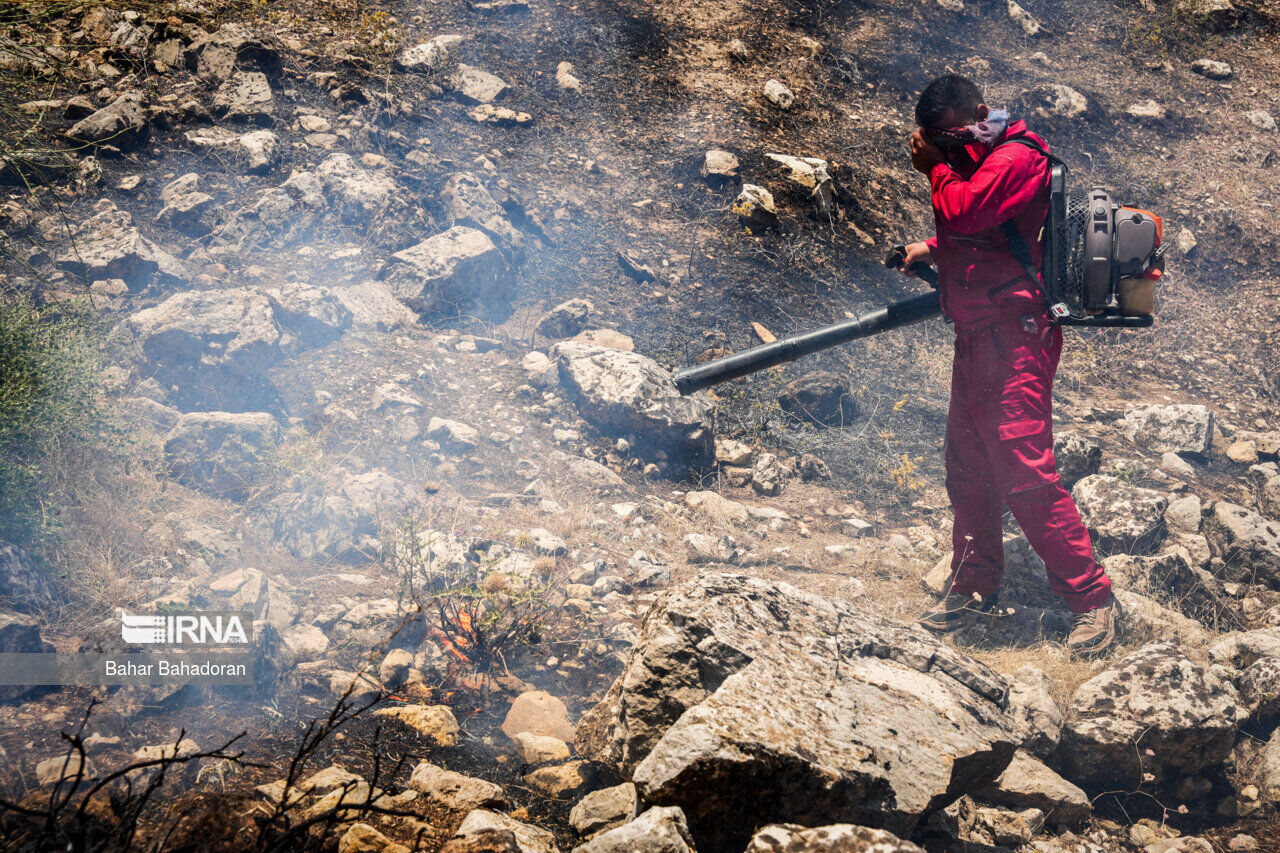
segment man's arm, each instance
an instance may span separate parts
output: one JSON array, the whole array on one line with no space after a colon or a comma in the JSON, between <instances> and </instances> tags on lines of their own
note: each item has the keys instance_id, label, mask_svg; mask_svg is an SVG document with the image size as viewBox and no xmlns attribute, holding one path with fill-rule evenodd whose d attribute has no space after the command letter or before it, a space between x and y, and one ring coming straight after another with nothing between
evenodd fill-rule
<instances>
[{"instance_id":1,"label":"man's arm","mask_svg":"<svg viewBox=\"0 0 1280 853\"><path fill-rule=\"evenodd\" d=\"M1043 159L1021 146L1011 146L988 156L967 182L945 163L936 163L929 172L933 204L946 224L957 233L970 234L994 227L1018 214L1031 202L1044 185L1045 173L1041 163Z\"/></svg>"}]
</instances>

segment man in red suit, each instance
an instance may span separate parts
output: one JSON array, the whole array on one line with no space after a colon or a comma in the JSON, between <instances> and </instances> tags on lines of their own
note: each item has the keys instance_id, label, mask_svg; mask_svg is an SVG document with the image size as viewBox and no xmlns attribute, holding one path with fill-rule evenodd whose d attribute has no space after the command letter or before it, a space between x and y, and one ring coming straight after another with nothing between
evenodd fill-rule
<instances>
[{"instance_id":1,"label":"man in red suit","mask_svg":"<svg viewBox=\"0 0 1280 853\"><path fill-rule=\"evenodd\" d=\"M948 594L919 620L924 627L941 634L956 631L996 605L1003 570L1002 515L1007 505L1032 546L1045 562L1051 589L1064 599L1074 615L1067 647L1077 654L1100 654L1116 642L1121 612L1103 567L1094 559L1091 542L1073 500L1059 480L1053 453L1051 391L1062 347L1062 329L1050 320L1039 277L1032 278L1018 257L1009 231L1021 236L1036 271L1042 267L1041 231L1048 205L1048 146L1020 121L1010 123L1007 113L987 109L977 85L960 75L946 75L929 84L916 106L917 131L910 140L913 167L929 178L937 236L908 246L904 272L915 262L937 263L941 306L956 332L945 456L947 489L954 511L952 578Z\"/></svg>"}]
</instances>

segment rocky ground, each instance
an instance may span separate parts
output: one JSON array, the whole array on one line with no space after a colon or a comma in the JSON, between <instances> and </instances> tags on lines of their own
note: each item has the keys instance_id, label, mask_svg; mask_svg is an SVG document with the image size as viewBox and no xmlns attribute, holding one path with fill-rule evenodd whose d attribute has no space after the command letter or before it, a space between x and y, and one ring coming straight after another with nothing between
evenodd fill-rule
<instances>
[{"instance_id":1,"label":"rocky ground","mask_svg":"<svg viewBox=\"0 0 1280 853\"><path fill-rule=\"evenodd\" d=\"M101 391L115 435L83 486L60 496L61 530L41 547L0 543L0 651L126 651L115 611L253 610L255 688L1 688L0 745L6 760L0 830L14 848L397 851L850 850L1231 851L1280 849L1280 432L1273 215L1280 69L1273 6L1222 0L1020 6L1011 2L717 2L199 3L49 3L3 17L7 140L2 164L5 288L48 305L85 304L103 321ZM909 624L946 584L951 519L940 471L951 331L934 320L683 399L669 371L907 296L912 286L879 268L888 246L931 229L926 188L904 156L917 91L945 69L969 73L1072 163L1072 177L1164 216L1171 257L1150 332L1071 332L1056 395L1058 460L1130 618L1124 645L1100 661L1073 661L1059 647L1068 622L1039 561L1010 519L1001 612L945 643Z\"/></svg>"}]
</instances>

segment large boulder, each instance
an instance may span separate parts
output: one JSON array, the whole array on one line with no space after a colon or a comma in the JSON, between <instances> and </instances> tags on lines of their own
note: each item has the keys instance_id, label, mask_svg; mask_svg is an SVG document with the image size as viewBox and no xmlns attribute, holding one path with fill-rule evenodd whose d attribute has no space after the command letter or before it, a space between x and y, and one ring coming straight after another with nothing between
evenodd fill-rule
<instances>
[{"instance_id":1,"label":"large boulder","mask_svg":"<svg viewBox=\"0 0 1280 853\"><path fill-rule=\"evenodd\" d=\"M139 92L131 91L117 96L111 103L79 121L67 131L67 136L78 142L93 144L108 144L122 149L133 148L145 141L148 127L146 108Z\"/></svg>"},{"instance_id":2,"label":"large boulder","mask_svg":"<svg viewBox=\"0 0 1280 853\"><path fill-rule=\"evenodd\" d=\"M670 373L646 356L573 341L563 341L551 347L551 355L557 364L562 385L575 401L581 415L603 432L635 438L630 444L638 453L655 457L660 452L679 466L708 467L714 460L714 443L712 423L713 402L704 392L682 397L675 386Z\"/></svg>"},{"instance_id":3,"label":"large boulder","mask_svg":"<svg viewBox=\"0 0 1280 853\"><path fill-rule=\"evenodd\" d=\"M244 377L258 374L281 358L281 332L277 326L270 298L254 290L237 288L214 291L191 291L175 294L154 307L137 312L126 320L126 325L140 340L144 353L158 366L175 370L187 368L213 369Z\"/></svg>"},{"instance_id":4,"label":"large boulder","mask_svg":"<svg viewBox=\"0 0 1280 853\"><path fill-rule=\"evenodd\" d=\"M1206 662L1193 658L1185 647L1173 642L1158 642L1139 648L1081 686L1073 697L1060 755L1067 778L1089 791L1136 791L1145 784L1166 790L1184 779L1214 770L1231 752L1240 713L1235 688L1220 679Z\"/></svg>"},{"instance_id":5,"label":"large boulder","mask_svg":"<svg viewBox=\"0 0 1280 853\"><path fill-rule=\"evenodd\" d=\"M1204 405L1186 404L1166 405L1148 404L1137 406L1126 411L1122 424L1126 436L1138 446L1155 453L1167 452L1204 454L1208 452L1214 432L1214 414Z\"/></svg>"},{"instance_id":6,"label":"large boulder","mask_svg":"<svg viewBox=\"0 0 1280 853\"><path fill-rule=\"evenodd\" d=\"M397 298L420 314L437 315L477 315L493 318L503 317L510 313L510 301L514 292L514 277L504 256L487 234L479 230L458 225L393 255L379 275L390 285Z\"/></svg>"},{"instance_id":7,"label":"large boulder","mask_svg":"<svg viewBox=\"0 0 1280 853\"><path fill-rule=\"evenodd\" d=\"M1224 580L1249 583L1262 583L1273 589L1280 589L1280 523L1271 521L1242 506L1221 501L1214 505L1212 512L1204 522L1204 532L1215 555L1223 561L1217 572Z\"/></svg>"},{"instance_id":8,"label":"large boulder","mask_svg":"<svg viewBox=\"0 0 1280 853\"><path fill-rule=\"evenodd\" d=\"M174 477L183 483L216 495L243 496L258 479L265 458L279 442L281 433L279 425L273 416L267 413L198 412L183 415L167 437L164 445L165 459Z\"/></svg>"},{"instance_id":9,"label":"large boulder","mask_svg":"<svg viewBox=\"0 0 1280 853\"><path fill-rule=\"evenodd\" d=\"M1111 476L1098 474L1086 477L1077 483L1071 492L1099 555L1130 554L1144 554L1154 552L1167 533L1163 516L1168 504L1167 497L1156 491L1140 487Z\"/></svg>"},{"instance_id":10,"label":"large boulder","mask_svg":"<svg viewBox=\"0 0 1280 853\"><path fill-rule=\"evenodd\" d=\"M1024 734L1008 711L1008 684L999 674L945 645L918 628L890 620L841 600L827 600L790 586L734 574L706 574L672 590L649 611L626 666L603 700L578 724L578 752L633 780L645 804L681 806L701 850L740 850L754 829L770 822L819 823L846 820L907 834L925 817L970 789L992 783L1006 767Z\"/></svg>"},{"instance_id":11,"label":"large boulder","mask_svg":"<svg viewBox=\"0 0 1280 853\"><path fill-rule=\"evenodd\" d=\"M119 279L124 281L131 291L140 291L150 284L172 285L184 282L188 276L186 269L177 259L143 236L133 224L128 213L113 209L107 209L90 218L78 227L74 245L56 258L57 266L88 281Z\"/></svg>"}]
</instances>

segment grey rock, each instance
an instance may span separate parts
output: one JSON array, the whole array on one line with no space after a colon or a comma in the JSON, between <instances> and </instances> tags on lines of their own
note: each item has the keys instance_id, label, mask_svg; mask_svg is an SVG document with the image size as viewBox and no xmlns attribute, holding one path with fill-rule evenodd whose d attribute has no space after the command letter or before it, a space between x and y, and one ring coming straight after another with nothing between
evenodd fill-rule
<instances>
[{"instance_id":1,"label":"grey rock","mask_svg":"<svg viewBox=\"0 0 1280 853\"><path fill-rule=\"evenodd\" d=\"M178 260L141 234L125 212L112 209L99 213L82 223L77 232L75 246L57 257L56 262L61 269L91 281L117 279L125 281L131 291L141 290L152 282L168 285L185 282L188 277L187 271Z\"/></svg>"},{"instance_id":2,"label":"grey rock","mask_svg":"<svg viewBox=\"0 0 1280 853\"><path fill-rule=\"evenodd\" d=\"M589 318L594 311L594 306L590 301L583 299L572 299L558 305L542 317L535 330L544 337L556 340L573 337L584 329Z\"/></svg>"},{"instance_id":3,"label":"grey rock","mask_svg":"<svg viewBox=\"0 0 1280 853\"><path fill-rule=\"evenodd\" d=\"M571 341L563 341L551 347L551 358L557 363L562 386L574 401L581 416L606 433L635 437L633 452L652 459L660 452L677 465L699 467L709 465L715 457L711 416L713 405L709 397L701 392L685 397L679 394L669 372L644 355Z\"/></svg>"},{"instance_id":4,"label":"grey rock","mask_svg":"<svg viewBox=\"0 0 1280 853\"><path fill-rule=\"evenodd\" d=\"M1234 73L1231 65L1224 61L1220 61L1207 58L1201 58L1194 61L1191 65L1191 71L1213 80L1221 80L1230 79Z\"/></svg>"},{"instance_id":5,"label":"grey rock","mask_svg":"<svg viewBox=\"0 0 1280 853\"><path fill-rule=\"evenodd\" d=\"M491 807L505 807L507 800L502 788L494 783L453 772L424 761L415 766L408 786L450 809L461 811Z\"/></svg>"},{"instance_id":6,"label":"grey rock","mask_svg":"<svg viewBox=\"0 0 1280 853\"><path fill-rule=\"evenodd\" d=\"M777 400L783 409L803 419L823 425L841 426L850 424L857 412L848 380L828 371L812 371L791 382Z\"/></svg>"},{"instance_id":7,"label":"grey rock","mask_svg":"<svg viewBox=\"0 0 1280 853\"><path fill-rule=\"evenodd\" d=\"M178 293L152 308L138 312L126 320L127 326L137 335L147 356L158 365L176 368L195 366L218 368L240 376L256 375L280 358L280 334L269 299L260 293L247 289Z\"/></svg>"},{"instance_id":8,"label":"grey rock","mask_svg":"<svg viewBox=\"0 0 1280 853\"><path fill-rule=\"evenodd\" d=\"M809 828L794 824L774 824L762 828L755 833L747 848L747 853L923 853L923 848L883 830L849 824L838 824Z\"/></svg>"},{"instance_id":9,"label":"grey rock","mask_svg":"<svg viewBox=\"0 0 1280 853\"><path fill-rule=\"evenodd\" d=\"M39 623L31 616L10 611L0 610L0 654L36 654L51 653L55 651L54 647L42 638ZM8 701L23 696L33 688L23 685L0 685L0 701Z\"/></svg>"},{"instance_id":10,"label":"grey rock","mask_svg":"<svg viewBox=\"0 0 1280 853\"><path fill-rule=\"evenodd\" d=\"M1053 754L1060 742L1063 723L1063 713L1057 702L1050 696L1048 679L1043 672L1030 668L1016 674L1010 683L1009 706L1011 714L1023 724L1028 734L1022 745L1023 749L1035 756L1047 758Z\"/></svg>"},{"instance_id":11,"label":"grey rock","mask_svg":"<svg viewBox=\"0 0 1280 853\"><path fill-rule=\"evenodd\" d=\"M521 235L506 217L503 211L477 176L469 172L462 172L453 175L447 180L440 194L440 200L446 214L453 223L473 227L485 232L497 243L507 249L513 258L518 256L523 244Z\"/></svg>"},{"instance_id":12,"label":"grey rock","mask_svg":"<svg viewBox=\"0 0 1280 853\"><path fill-rule=\"evenodd\" d=\"M397 55L395 65L402 70L423 73L431 73L444 67L449 63L452 51L465 40L463 35L448 34L435 37L426 42L407 48Z\"/></svg>"},{"instance_id":13,"label":"grey rock","mask_svg":"<svg viewBox=\"0 0 1280 853\"><path fill-rule=\"evenodd\" d=\"M1024 113L1043 118L1075 119L1088 116L1091 110L1090 102L1081 92L1062 84L1047 84L1023 92L1019 99L1019 103Z\"/></svg>"},{"instance_id":14,"label":"grey rock","mask_svg":"<svg viewBox=\"0 0 1280 853\"><path fill-rule=\"evenodd\" d=\"M262 129L239 133L220 127L208 127L185 132L184 137L190 145L198 151L215 152L220 156L241 162L249 172L262 172L270 169L278 158L278 137L271 131Z\"/></svg>"},{"instance_id":15,"label":"grey rock","mask_svg":"<svg viewBox=\"0 0 1280 853\"><path fill-rule=\"evenodd\" d=\"M644 803L682 806L700 846L729 847L745 841L751 826L768 821L850 819L903 834L966 789L991 782L1003 771L1024 734L1007 710L1009 685L1000 675L942 644L918 628L885 619L843 600L828 601L787 585L731 574L708 574L673 589L649 611L623 674L578 726L578 753L612 768L635 783Z\"/></svg>"},{"instance_id":16,"label":"grey rock","mask_svg":"<svg viewBox=\"0 0 1280 853\"><path fill-rule=\"evenodd\" d=\"M1233 23L1238 16L1238 11L1229 0L1174 0L1173 9L1176 16L1201 25L1210 30L1224 29Z\"/></svg>"},{"instance_id":17,"label":"grey rock","mask_svg":"<svg viewBox=\"0 0 1280 853\"><path fill-rule=\"evenodd\" d=\"M215 82L229 79L239 69L263 72L271 76L279 73L281 63L279 55L254 37L247 29L237 24L226 24L214 32L197 38L185 50L187 66L201 77Z\"/></svg>"},{"instance_id":18,"label":"grey rock","mask_svg":"<svg viewBox=\"0 0 1280 853\"><path fill-rule=\"evenodd\" d=\"M694 846L684 814L680 808L668 806L653 806L632 821L599 834L584 844L574 848L574 853L694 853Z\"/></svg>"},{"instance_id":19,"label":"grey rock","mask_svg":"<svg viewBox=\"0 0 1280 853\"><path fill-rule=\"evenodd\" d=\"M1073 825L1088 819L1092 812L1092 802L1083 790L1064 779L1035 757L1019 750L997 782L974 793L980 800L1017 809L1036 808L1045 813L1047 823Z\"/></svg>"},{"instance_id":20,"label":"grey rock","mask_svg":"<svg viewBox=\"0 0 1280 853\"><path fill-rule=\"evenodd\" d=\"M466 103L478 105L491 103L503 95L509 88L507 83L500 78L481 69L459 63L451 81L451 87L458 98Z\"/></svg>"},{"instance_id":21,"label":"grey rock","mask_svg":"<svg viewBox=\"0 0 1280 853\"><path fill-rule=\"evenodd\" d=\"M632 820L636 817L638 804L637 793L634 783L626 782L620 785L594 791L588 794L570 810L569 823L581 836L589 836Z\"/></svg>"},{"instance_id":22,"label":"grey rock","mask_svg":"<svg viewBox=\"0 0 1280 853\"><path fill-rule=\"evenodd\" d=\"M1099 472L1101 468L1102 446L1093 439L1071 432L1063 432L1055 435L1053 450L1059 476L1065 488L1070 489L1080 480Z\"/></svg>"},{"instance_id":23,"label":"grey rock","mask_svg":"<svg viewBox=\"0 0 1280 853\"><path fill-rule=\"evenodd\" d=\"M67 136L75 141L92 144L109 144L122 149L133 148L145 141L148 128L147 114L140 92L127 92L114 99L111 103L78 122L67 131Z\"/></svg>"},{"instance_id":24,"label":"grey rock","mask_svg":"<svg viewBox=\"0 0 1280 853\"><path fill-rule=\"evenodd\" d=\"M764 97L779 108L784 110L788 109L794 104L796 96L792 90L780 81L771 79L766 82L763 91Z\"/></svg>"},{"instance_id":25,"label":"grey rock","mask_svg":"<svg viewBox=\"0 0 1280 853\"><path fill-rule=\"evenodd\" d=\"M275 110L273 93L267 76L260 72L248 72L238 71L223 83L214 94L213 101L215 112L224 119L256 122L270 119Z\"/></svg>"},{"instance_id":26,"label":"grey rock","mask_svg":"<svg viewBox=\"0 0 1280 853\"><path fill-rule=\"evenodd\" d=\"M1169 500L1161 493L1134 485L1108 475L1092 475L1078 482L1071 491L1079 510L1083 521L1088 530L1099 555L1151 553L1156 549L1167 533L1163 516Z\"/></svg>"},{"instance_id":27,"label":"grey rock","mask_svg":"<svg viewBox=\"0 0 1280 853\"><path fill-rule=\"evenodd\" d=\"M750 228L763 229L778 225L777 208L772 194L766 188L753 184L744 184L732 207L732 211L737 215L741 223Z\"/></svg>"},{"instance_id":28,"label":"grey rock","mask_svg":"<svg viewBox=\"0 0 1280 853\"><path fill-rule=\"evenodd\" d=\"M752 488L759 494L773 496L781 493L786 476L784 468L777 456L771 453L761 453L755 458L752 468Z\"/></svg>"},{"instance_id":29,"label":"grey rock","mask_svg":"<svg viewBox=\"0 0 1280 853\"><path fill-rule=\"evenodd\" d=\"M1184 547L1176 547L1155 556L1138 556L1120 555L1107 558L1102 562L1116 586L1154 599L1208 625L1230 626L1235 607L1223 590L1221 581L1199 565Z\"/></svg>"},{"instance_id":30,"label":"grey rock","mask_svg":"<svg viewBox=\"0 0 1280 853\"><path fill-rule=\"evenodd\" d=\"M264 291L270 301L275 320L279 326L290 332L306 347L320 347L335 341L352 325L353 315L343 302L327 288L301 283L289 283L279 287L269 288Z\"/></svg>"},{"instance_id":31,"label":"grey rock","mask_svg":"<svg viewBox=\"0 0 1280 853\"><path fill-rule=\"evenodd\" d=\"M214 197L198 190L199 176L195 173L188 173L166 185L161 191L161 196L164 206L155 218L156 223L172 227L190 236L202 236L210 231L213 223Z\"/></svg>"},{"instance_id":32,"label":"grey rock","mask_svg":"<svg viewBox=\"0 0 1280 853\"><path fill-rule=\"evenodd\" d=\"M1179 778L1214 771L1230 754L1237 727L1239 708L1235 689L1175 642L1152 643L1123 658L1081 686L1073 697L1060 755L1067 777L1087 790L1135 790L1144 785L1144 774L1151 774L1156 789Z\"/></svg>"},{"instance_id":33,"label":"grey rock","mask_svg":"<svg viewBox=\"0 0 1280 853\"><path fill-rule=\"evenodd\" d=\"M54 589L45 571L19 546L0 539L0 599L4 607L24 612L38 611L54 601Z\"/></svg>"},{"instance_id":34,"label":"grey rock","mask_svg":"<svg viewBox=\"0 0 1280 853\"><path fill-rule=\"evenodd\" d=\"M251 513L250 519L266 537L280 544L300 559L321 561L338 560L360 562L376 557L377 544L374 537L377 532L374 515L358 508L348 499L339 495L286 492L275 496Z\"/></svg>"},{"instance_id":35,"label":"grey rock","mask_svg":"<svg viewBox=\"0 0 1280 853\"><path fill-rule=\"evenodd\" d=\"M1166 525L1171 532L1190 533L1198 533L1201 528L1202 505L1200 499L1193 494L1170 502L1164 514Z\"/></svg>"},{"instance_id":36,"label":"grey rock","mask_svg":"<svg viewBox=\"0 0 1280 853\"><path fill-rule=\"evenodd\" d=\"M418 317L414 312L396 299L391 287L381 282L371 281L345 287L334 288L331 292L352 315L352 325L357 329L388 331L404 326L416 325Z\"/></svg>"},{"instance_id":37,"label":"grey rock","mask_svg":"<svg viewBox=\"0 0 1280 853\"><path fill-rule=\"evenodd\" d=\"M266 456L280 439L280 427L274 417L267 413L200 412L184 414L167 437L164 445L165 459L173 476L181 482L216 495L244 496L256 481Z\"/></svg>"},{"instance_id":38,"label":"grey rock","mask_svg":"<svg viewBox=\"0 0 1280 853\"><path fill-rule=\"evenodd\" d=\"M1246 583L1261 583L1272 589L1280 589L1280 524L1269 520L1247 508L1219 500L1204 523L1204 532L1215 556L1223 561L1214 572L1224 580Z\"/></svg>"},{"instance_id":39,"label":"grey rock","mask_svg":"<svg viewBox=\"0 0 1280 853\"><path fill-rule=\"evenodd\" d=\"M509 313L515 280L502 253L484 232L463 226L455 227L395 254L384 268L380 277L386 280L398 299L420 314L475 313L489 317L500 317Z\"/></svg>"},{"instance_id":40,"label":"grey rock","mask_svg":"<svg viewBox=\"0 0 1280 853\"><path fill-rule=\"evenodd\" d=\"M713 149L706 152L701 170L702 177L710 186L718 188L738 179L739 175L740 163L737 157L730 152L718 149Z\"/></svg>"},{"instance_id":41,"label":"grey rock","mask_svg":"<svg viewBox=\"0 0 1280 853\"><path fill-rule=\"evenodd\" d=\"M478 839L482 835L496 831L512 833L520 853L557 853L554 835L548 831L514 819L504 814L484 809L477 809L470 812L454 834L454 839L466 841Z\"/></svg>"},{"instance_id":42,"label":"grey rock","mask_svg":"<svg viewBox=\"0 0 1280 853\"><path fill-rule=\"evenodd\" d=\"M1208 452L1214 431L1214 415L1206 406L1191 404L1162 405L1139 405L1127 411L1121 424L1126 436L1136 445L1154 453L1170 452L1203 454Z\"/></svg>"}]
</instances>

